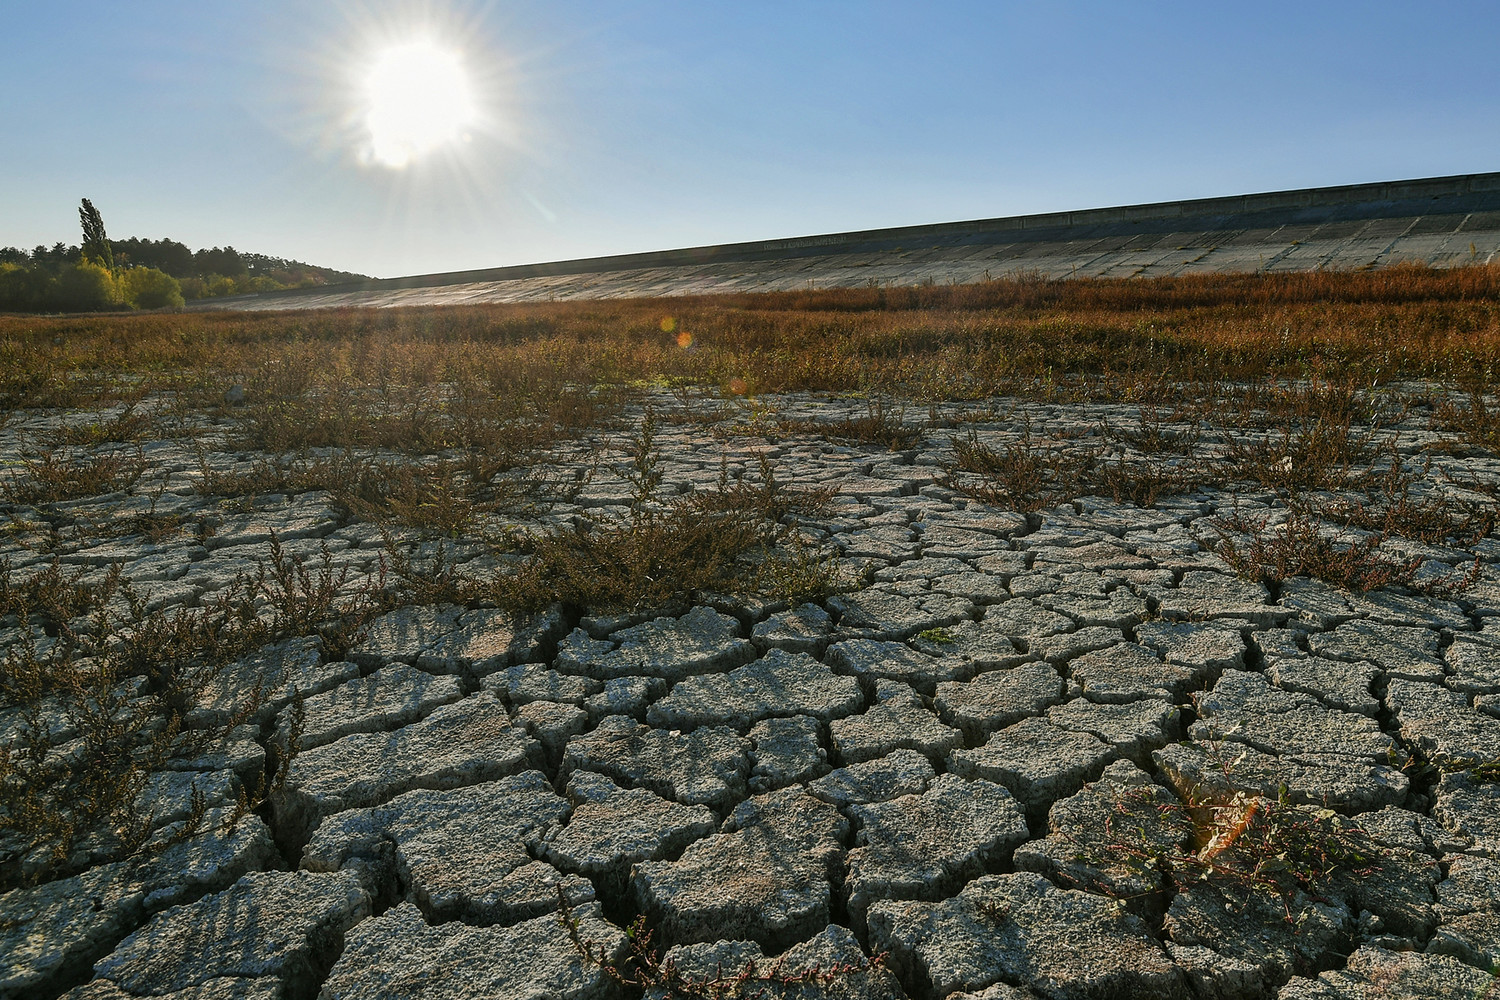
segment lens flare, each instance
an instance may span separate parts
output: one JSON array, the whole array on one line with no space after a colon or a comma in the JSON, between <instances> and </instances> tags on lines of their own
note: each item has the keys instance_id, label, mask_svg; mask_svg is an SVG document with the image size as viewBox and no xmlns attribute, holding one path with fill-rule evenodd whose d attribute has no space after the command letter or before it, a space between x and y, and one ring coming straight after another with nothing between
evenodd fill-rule
<instances>
[{"instance_id":1,"label":"lens flare","mask_svg":"<svg viewBox=\"0 0 1500 1000\"><path fill-rule=\"evenodd\" d=\"M677 343L680 348L686 349L691 347L694 339L692 334L686 331L682 331L677 337Z\"/></svg>"},{"instance_id":2,"label":"lens flare","mask_svg":"<svg viewBox=\"0 0 1500 1000\"><path fill-rule=\"evenodd\" d=\"M674 331L676 327L676 318L668 316L661 320L660 329L665 333L670 333Z\"/></svg>"},{"instance_id":3,"label":"lens flare","mask_svg":"<svg viewBox=\"0 0 1500 1000\"><path fill-rule=\"evenodd\" d=\"M401 169L441 146L462 140L479 115L471 82L459 53L427 39L390 46L376 55L364 79L365 121L373 161L393 169Z\"/></svg>"}]
</instances>

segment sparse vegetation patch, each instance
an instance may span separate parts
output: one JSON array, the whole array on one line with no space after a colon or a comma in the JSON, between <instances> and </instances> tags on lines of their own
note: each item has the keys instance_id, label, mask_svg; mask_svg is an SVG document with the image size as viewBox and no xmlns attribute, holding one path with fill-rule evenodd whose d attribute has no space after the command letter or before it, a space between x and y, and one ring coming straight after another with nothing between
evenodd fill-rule
<instances>
[{"instance_id":1,"label":"sparse vegetation patch","mask_svg":"<svg viewBox=\"0 0 1500 1000\"><path fill-rule=\"evenodd\" d=\"M73 941L69 965L35 971L34 950L8 949L52 1000L170 925L219 912L229 886L246 919L222 932L234 953L261 957L278 892L328 904L328 941L297 982L242 984L310 996L327 984L427 975L384 933L439 940L475 972L534 988L539 975L585 976L580 995L742 999L962 991L950 955L979 955L987 983L1057 996L1129 990L1268 996L1377 947L1424 974L1475 962L1465 920L1443 900L1495 851L1489 826L1496 694L1491 661L1500 467L1485 428L1494 407L1497 268L1112 282L1001 281L966 287L327 313L0 317L0 892L8 895L0 941ZM174 865L184 851L205 863L121 902L59 878ZM30 913L58 892L81 914L64 932Z\"/></svg>"}]
</instances>

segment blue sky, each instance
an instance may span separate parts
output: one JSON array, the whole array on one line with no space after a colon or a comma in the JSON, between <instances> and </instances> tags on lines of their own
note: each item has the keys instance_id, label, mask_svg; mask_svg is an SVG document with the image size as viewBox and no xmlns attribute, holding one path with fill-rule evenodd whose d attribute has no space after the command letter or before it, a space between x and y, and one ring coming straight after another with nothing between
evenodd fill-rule
<instances>
[{"instance_id":1,"label":"blue sky","mask_svg":"<svg viewBox=\"0 0 1500 1000\"><path fill-rule=\"evenodd\" d=\"M194 247L226 245L384 276L886 226L1500 169L1500 6L1492 3L1223 3L709 2L270 0L233 4L216 0L0 0L0 246L78 241L77 202L89 196L115 238L170 236ZM375 49L424 33L456 49L475 78L486 117L460 141L398 171L362 161L352 81Z\"/></svg>"}]
</instances>

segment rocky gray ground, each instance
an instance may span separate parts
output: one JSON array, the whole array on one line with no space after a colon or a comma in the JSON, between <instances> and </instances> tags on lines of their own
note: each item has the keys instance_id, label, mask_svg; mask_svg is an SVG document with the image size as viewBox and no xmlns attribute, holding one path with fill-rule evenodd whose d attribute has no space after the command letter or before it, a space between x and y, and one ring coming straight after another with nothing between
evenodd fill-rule
<instances>
[{"instance_id":1,"label":"rocky gray ground","mask_svg":"<svg viewBox=\"0 0 1500 1000\"><path fill-rule=\"evenodd\" d=\"M693 421L659 429L665 492L685 493L772 462L781 481L838 488L828 514L801 524L806 539L836 552L855 590L802 606L718 596L640 616L514 619L494 609L435 605L390 611L336 658L313 639L289 639L221 672L190 717L202 725L227 718L252 686L265 689L260 708L222 749L173 762L149 792L160 823L182 819L194 783L217 811L275 762L278 742L300 718L302 745L273 801L228 832L201 833L144 860L85 859L67 876L0 895L0 998L608 997L626 994L601 968L628 950L625 928L638 914L686 975L826 971L770 995L941 998L1372 998L1500 995L1500 787L1483 765L1500 762L1500 536L1462 547L1402 542L1433 579L1480 564L1474 586L1447 598L1386 590L1357 595L1299 577L1271 587L1241 579L1206 544L1232 510L1284 517L1285 504L1269 491L1221 485L1163 499L1150 510L1088 496L1021 514L964 497L943 481L955 433L1002 445L1028 431L1067 449L1103 443L1097 428L1135 422L1135 408L997 403L947 413L908 449L835 443L731 415L716 433ZM57 559L97 580L114 563L156 607L203 605L266 556L273 530L285 549L363 574L376 570L385 542L318 493L224 501L199 496L191 441L166 437L143 444L152 472L131 491L36 510L10 502L0 550L18 580ZM1282 893L1226 867L1249 802L1276 814L1323 864L1308 888ZM583 491L535 516L534 526L624 512L619 433L574 459ZM12 465L24 446L76 414L24 413L0 429L0 451ZM149 509L200 527L158 537L83 530ZM862 414L859 402L790 397L761 403L800 420ZM1500 484L1500 460L1434 451L1453 479ZM248 467L257 456L213 449L233 430L233 414L196 427L216 468ZM459 539L447 552L477 576L505 563L484 546ZM1439 437L1412 415L1399 444L1412 456ZM0 644L47 643L14 618L0 623ZM0 712L0 743L19 753L22 718ZM433 545L406 534L397 540L430 556Z\"/></svg>"}]
</instances>

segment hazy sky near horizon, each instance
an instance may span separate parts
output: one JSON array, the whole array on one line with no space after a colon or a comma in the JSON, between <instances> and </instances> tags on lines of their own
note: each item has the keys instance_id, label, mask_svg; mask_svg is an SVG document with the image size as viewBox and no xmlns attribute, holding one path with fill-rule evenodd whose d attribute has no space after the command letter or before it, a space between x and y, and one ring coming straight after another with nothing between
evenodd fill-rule
<instances>
[{"instance_id":1,"label":"hazy sky near horizon","mask_svg":"<svg viewBox=\"0 0 1500 1000\"><path fill-rule=\"evenodd\" d=\"M265 0L236 4L181 0L0 0L0 246L78 242L77 203L90 197L114 237L170 237L194 247L225 246L385 276L848 230L1500 169L1500 6L1492 3L1300 2L1222 3L784 2L517 0ZM448 53L469 77L473 113L446 142L398 167L373 154L370 79L384 52L419 40ZM426 97L416 124L439 128L453 103Z\"/></svg>"}]
</instances>

